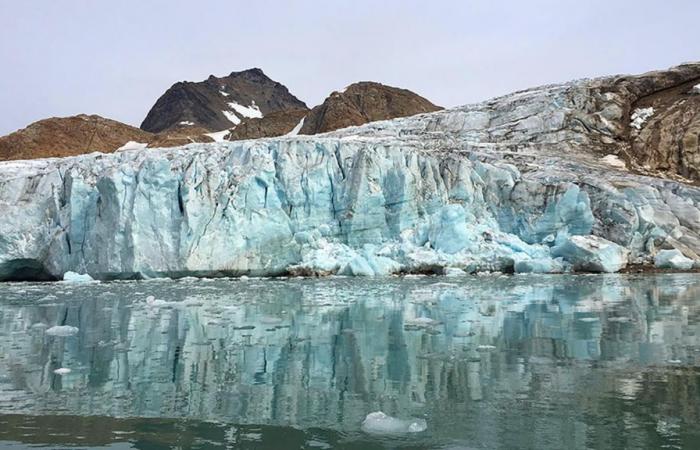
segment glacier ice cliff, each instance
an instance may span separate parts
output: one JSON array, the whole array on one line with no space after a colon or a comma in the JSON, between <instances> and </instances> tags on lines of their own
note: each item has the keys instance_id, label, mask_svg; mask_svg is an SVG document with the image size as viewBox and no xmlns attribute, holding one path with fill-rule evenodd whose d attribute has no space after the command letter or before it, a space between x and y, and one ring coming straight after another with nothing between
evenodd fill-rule
<instances>
[{"instance_id":1,"label":"glacier ice cliff","mask_svg":"<svg viewBox=\"0 0 700 450\"><path fill-rule=\"evenodd\" d=\"M125 151L109 155L96 153L75 157L0 163L0 280L33 279L61 279L66 272L86 273L97 279L232 275L340 275L377 276L399 273L431 273L495 271L514 272L619 271L629 264L652 264L659 249L676 250L698 267L700 256L700 189L682 179L648 177L608 156L630 150L619 137L633 112L630 101L605 89L615 79L604 78L531 89L477 104L390 121L376 122L321 135L190 145L178 148ZM699 65L631 78L650 93L700 76Z\"/></svg>"}]
</instances>

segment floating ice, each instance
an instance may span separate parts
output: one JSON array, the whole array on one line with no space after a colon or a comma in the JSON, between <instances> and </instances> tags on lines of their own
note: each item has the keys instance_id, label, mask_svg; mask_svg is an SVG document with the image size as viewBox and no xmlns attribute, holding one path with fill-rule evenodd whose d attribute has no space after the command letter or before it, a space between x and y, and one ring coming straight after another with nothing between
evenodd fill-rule
<instances>
[{"instance_id":1,"label":"floating ice","mask_svg":"<svg viewBox=\"0 0 700 450\"><path fill-rule=\"evenodd\" d=\"M63 277L63 281L67 283L92 283L97 282L88 274L81 274L71 271L67 271Z\"/></svg>"},{"instance_id":2,"label":"floating ice","mask_svg":"<svg viewBox=\"0 0 700 450\"><path fill-rule=\"evenodd\" d=\"M70 368L59 368L57 369L56 369L52 372L58 375L65 375L72 372Z\"/></svg>"},{"instance_id":3,"label":"floating ice","mask_svg":"<svg viewBox=\"0 0 700 450\"><path fill-rule=\"evenodd\" d=\"M427 422L423 419L415 419L405 420L386 415L385 413L379 411L368 414L362 423L361 428L364 432L374 434L397 434L423 432L427 429Z\"/></svg>"},{"instance_id":4,"label":"floating ice","mask_svg":"<svg viewBox=\"0 0 700 450\"><path fill-rule=\"evenodd\" d=\"M64 337L76 335L79 330L77 327L71 326L64 325L60 326L54 326L48 329L44 332L48 335L53 336L60 336Z\"/></svg>"}]
</instances>

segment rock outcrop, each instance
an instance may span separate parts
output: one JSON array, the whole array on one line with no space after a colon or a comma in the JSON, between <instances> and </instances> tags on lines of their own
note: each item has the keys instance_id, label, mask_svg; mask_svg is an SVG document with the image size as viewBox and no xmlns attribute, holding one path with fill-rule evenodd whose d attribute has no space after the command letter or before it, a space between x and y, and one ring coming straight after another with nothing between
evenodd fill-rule
<instances>
[{"instance_id":1,"label":"rock outcrop","mask_svg":"<svg viewBox=\"0 0 700 450\"><path fill-rule=\"evenodd\" d=\"M25 128L0 138L0 160L11 160L73 156L98 151L106 153L112 152L130 142L149 143L152 139L152 135L137 128L112 120L95 115L80 115L69 117L44 119L31 124Z\"/></svg>"},{"instance_id":2,"label":"rock outcrop","mask_svg":"<svg viewBox=\"0 0 700 450\"><path fill-rule=\"evenodd\" d=\"M630 264L652 264L659 250L677 250L692 261L700 260L700 189L684 181L646 176L626 157L625 124L633 105L624 102L618 76L535 88L473 105L348 128L316 136L293 136L248 141L195 144L180 148L124 151L109 155L94 154L57 160L0 163L0 278L61 277L67 271L86 273L98 279L159 276L210 275L342 274L376 276L405 272L432 273L495 271L559 272L575 270L616 271ZM625 79L629 93L635 89L648 95L668 89L670 83L684 83L700 74L700 63Z\"/></svg>"},{"instance_id":3,"label":"rock outcrop","mask_svg":"<svg viewBox=\"0 0 700 450\"><path fill-rule=\"evenodd\" d=\"M300 132L302 134L317 134L352 126L357 126L370 122L410 116L422 113L431 112L441 109L426 99L408 90L393 87L373 82L361 82L350 85L341 91L333 92L322 104L313 108L305 120Z\"/></svg>"},{"instance_id":4,"label":"rock outcrop","mask_svg":"<svg viewBox=\"0 0 700 450\"><path fill-rule=\"evenodd\" d=\"M220 78L212 75L202 82L177 82L163 94L148 113L141 126L143 130L156 133L180 126L197 126L213 132L231 128L247 118L259 118L271 113L292 109L308 109L305 104L289 92L285 86L267 77L262 70L256 68L234 73Z\"/></svg>"},{"instance_id":5,"label":"rock outcrop","mask_svg":"<svg viewBox=\"0 0 700 450\"><path fill-rule=\"evenodd\" d=\"M231 141L249 139L255 139L267 137L275 137L290 134L298 134L308 112L306 109L296 109L292 110L287 110L271 113L261 118L249 118L244 120L238 125L233 128L226 139Z\"/></svg>"}]
</instances>

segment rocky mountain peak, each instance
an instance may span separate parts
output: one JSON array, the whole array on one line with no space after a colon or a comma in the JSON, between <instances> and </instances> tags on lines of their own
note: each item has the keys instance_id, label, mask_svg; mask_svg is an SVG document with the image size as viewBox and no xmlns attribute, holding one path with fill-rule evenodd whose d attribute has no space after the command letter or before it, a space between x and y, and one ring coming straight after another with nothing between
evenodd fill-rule
<instances>
[{"instance_id":1,"label":"rocky mountain peak","mask_svg":"<svg viewBox=\"0 0 700 450\"><path fill-rule=\"evenodd\" d=\"M301 134L316 134L375 121L409 116L417 114L436 111L442 109L424 98L408 90L389 86L374 82L365 81L352 84L342 90L333 92L322 104L313 108L307 117L301 130Z\"/></svg>"},{"instance_id":2,"label":"rocky mountain peak","mask_svg":"<svg viewBox=\"0 0 700 450\"><path fill-rule=\"evenodd\" d=\"M290 93L284 85L271 79L260 68L252 68L222 77L210 76L202 82L177 82L159 98L141 125L141 129L151 132L159 132L181 126L198 126L212 132L227 129L239 124L246 118L260 118L269 113L292 109L307 109L306 104Z\"/></svg>"}]
</instances>

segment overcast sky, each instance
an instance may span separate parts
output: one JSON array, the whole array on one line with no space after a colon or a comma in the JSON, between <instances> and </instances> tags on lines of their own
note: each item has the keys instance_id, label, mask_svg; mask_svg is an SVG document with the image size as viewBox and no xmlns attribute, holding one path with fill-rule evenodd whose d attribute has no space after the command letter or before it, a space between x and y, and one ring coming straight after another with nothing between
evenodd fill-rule
<instances>
[{"instance_id":1,"label":"overcast sky","mask_svg":"<svg viewBox=\"0 0 700 450\"><path fill-rule=\"evenodd\" d=\"M355 81L370 80L410 89L443 106L455 106L541 84L615 73L635 73L700 59L700 1L595 0L559 1L376 0L240 1L121 0L117 1L65 0L0 0L0 134L11 132L41 118L91 112L138 126L158 97L177 80L201 81L211 74L219 76L252 67L261 67L270 77L285 84L291 92L311 106L319 103L331 92Z\"/></svg>"}]
</instances>

